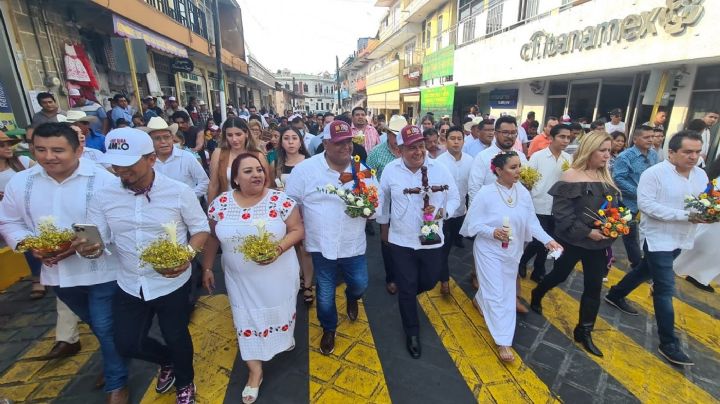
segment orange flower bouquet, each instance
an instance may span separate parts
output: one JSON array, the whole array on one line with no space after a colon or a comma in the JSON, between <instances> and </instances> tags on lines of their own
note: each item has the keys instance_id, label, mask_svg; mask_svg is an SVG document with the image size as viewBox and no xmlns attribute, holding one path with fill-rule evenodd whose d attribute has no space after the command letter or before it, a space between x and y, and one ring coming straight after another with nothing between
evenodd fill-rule
<instances>
[{"instance_id":1,"label":"orange flower bouquet","mask_svg":"<svg viewBox=\"0 0 720 404\"><path fill-rule=\"evenodd\" d=\"M632 215L631 211L621 206L615 207L612 206L613 197L607 194L606 201L597 212L591 211L585 214L594 220L593 225L601 231L606 237L615 238L620 236L629 234L632 221Z\"/></svg>"}]
</instances>

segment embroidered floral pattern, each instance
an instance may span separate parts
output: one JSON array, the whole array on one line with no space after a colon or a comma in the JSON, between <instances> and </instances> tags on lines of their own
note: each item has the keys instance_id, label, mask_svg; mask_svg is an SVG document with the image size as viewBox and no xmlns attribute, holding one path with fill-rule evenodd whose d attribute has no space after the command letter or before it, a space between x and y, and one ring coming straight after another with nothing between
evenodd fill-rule
<instances>
[{"instance_id":1,"label":"embroidered floral pattern","mask_svg":"<svg viewBox=\"0 0 720 404\"><path fill-rule=\"evenodd\" d=\"M296 319L296 313L293 313L291 319L286 323L282 325L276 326L271 326L263 330L246 329L238 330L238 336L246 338L256 337L259 338L266 338L272 334L282 332L287 332L294 323Z\"/></svg>"},{"instance_id":2,"label":"embroidered floral pattern","mask_svg":"<svg viewBox=\"0 0 720 404\"><path fill-rule=\"evenodd\" d=\"M285 220L295 205L294 201L279 191L271 190L270 196L267 200L267 218L274 219L278 218ZM229 193L223 193L213 201L208 210L208 216L211 220L218 221L225 219L231 207L230 204L234 203L230 198ZM239 208L239 219L243 222L250 222L262 215L253 207L249 208Z\"/></svg>"}]
</instances>

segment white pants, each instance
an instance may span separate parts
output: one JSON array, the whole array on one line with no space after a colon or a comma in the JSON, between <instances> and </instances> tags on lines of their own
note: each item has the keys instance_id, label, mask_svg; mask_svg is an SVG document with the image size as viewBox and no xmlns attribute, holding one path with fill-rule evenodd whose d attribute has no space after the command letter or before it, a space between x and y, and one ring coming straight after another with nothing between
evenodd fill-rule
<instances>
[{"instance_id":1,"label":"white pants","mask_svg":"<svg viewBox=\"0 0 720 404\"><path fill-rule=\"evenodd\" d=\"M71 311L69 307L58 298L56 298L57 321L56 326L56 341L59 342L75 343L79 341L78 322L81 320Z\"/></svg>"}]
</instances>

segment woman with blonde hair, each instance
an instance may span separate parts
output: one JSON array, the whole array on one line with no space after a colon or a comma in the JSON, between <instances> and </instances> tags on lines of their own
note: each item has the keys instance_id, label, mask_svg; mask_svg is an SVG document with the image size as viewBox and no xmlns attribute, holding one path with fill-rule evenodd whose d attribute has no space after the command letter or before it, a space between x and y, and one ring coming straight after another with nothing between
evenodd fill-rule
<instances>
[{"instance_id":1,"label":"woman with blonde hair","mask_svg":"<svg viewBox=\"0 0 720 404\"><path fill-rule=\"evenodd\" d=\"M260 161L266 173L271 173L267 160L264 154L257 144L251 133L247 123L242 118L228 118L222 126L220 146L212 154L210 164L210 181L208 189L208 201L213 201L220 193L231 190L230 183L230 168L235 158L239 155L245 153L250 153L256 156ZM272 184L273 179L271 174L265 178L266 186Z\"/></svg>"},{"instance_id":2,"label":"woman with blonde hair","mask_svg":"<svg viewBox=\"0 0 720 404\"><path fill-rule=\"evenodd\" d=\"M265 151L265 143L261 138L261 137L263 131L261 123L258 121L253 119L247 123L251 136L260 150Z\"/></svg>"},{"instance_id":3,"label":"woman with blonde hair","mask_svg":"<svg viewBox=\"0 0 720 404\"><path fill-rule=\"evenodd\" d=\"M584 288L580 303L580 319L573 332L575 341L580 342L587 351L597 356L603 356L602 352L594 345L591 335L599 308L602 285L606 270L606 250L616 239L605 236L595 224L599 211L607 201L614 201L616 207L621 193L613 181L608 169L608 162L611 156L612 138L608 133L595 131L585 135L575 155L571 168L564 173L561 178L548 192L553 198L552 214L555 219L555 235L565 250L552 269L531 293L531 308L542 315L541 301L548 291L565 281L577 263L581 260L583 266Z\"/></svg>"}]
</instances>

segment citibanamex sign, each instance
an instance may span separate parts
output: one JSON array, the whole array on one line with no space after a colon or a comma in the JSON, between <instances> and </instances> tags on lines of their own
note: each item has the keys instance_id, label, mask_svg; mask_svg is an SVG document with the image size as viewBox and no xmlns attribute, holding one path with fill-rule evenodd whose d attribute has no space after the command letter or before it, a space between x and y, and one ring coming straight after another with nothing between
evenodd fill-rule
<instances>
[{"instance_id":1,"label":"citibanamex sign","mask_svg":"<svg viewBox=\"0 0 720 404\"><path fill-rule=\"evenodd\" d=\"M629 15L622 19L615 19L582 29L556 35L542 31L537 31L531 36L530 41L521 47L520 56L524 61L528 61L572 53L576 51L590 50L624 42L630 42L650 36L658 36L658 28L673 36L678 36L686 33L686 27L695 25L702 17L704 13L703 0L666 0L666 7L657 7L651 10Z\"/></svg>"}]
</instances>

